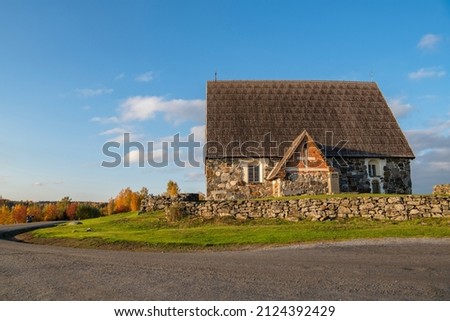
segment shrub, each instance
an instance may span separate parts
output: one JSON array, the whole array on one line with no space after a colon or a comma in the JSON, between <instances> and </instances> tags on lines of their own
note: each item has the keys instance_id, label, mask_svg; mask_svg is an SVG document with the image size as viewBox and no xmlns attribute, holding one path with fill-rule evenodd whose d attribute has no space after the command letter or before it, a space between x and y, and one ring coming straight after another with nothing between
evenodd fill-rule
<instances>
[{"instance_id":1,"label":"shrub","mask_svg":"<svg viewBox=\"0 0 450 321\"><path fill-rule=\"evenodd\" d=\"M186 210L185 207L178 203L173 203L167 208L166 209L166 217L169 222L173 222L181 220L186 214Z\"/></svg>"},{"instance_id":2,"label":"shrub","mask_svg":"<svg viewBox=\"0 0 450 321\"><path fill-rule=\"evenodd\" d=\"M84 219L100 217L101 215L101 213L99 209L91 205L87 204L82 204L77 207L76 213L76 217L79 219Z\"/></svg>"},{"instance_id":3,"label":"shrub","mask_svg":"<svg viewBox=\"0 0 450 321\"><path fill-rule=\"evenodd\" d=\"M169 180L169 181L167 184L167 190L166 192L169 197L174 198L178 197L179 193L179 188L177 183L171 180Z\"/></svg>"}]
</instances>

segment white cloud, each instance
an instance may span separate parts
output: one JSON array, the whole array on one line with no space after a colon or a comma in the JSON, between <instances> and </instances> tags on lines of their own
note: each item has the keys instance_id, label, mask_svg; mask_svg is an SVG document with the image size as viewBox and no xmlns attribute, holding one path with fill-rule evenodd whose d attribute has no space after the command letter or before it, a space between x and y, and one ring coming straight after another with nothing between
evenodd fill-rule
<instances>
[{"instance_id":1,"label":"white cloud","mask_svg":"<svg viewBox=\"0 0 450 321\"><path fill-rule=\"evenodd\" d=\"M119 135L110 137L107 142L117 142L121 144L120 151L124 153L124 162L126 154L130 165L137 165L142 161L144 166L157 167L163 165L175 168L178 166L179 162L183 163L183 167L188 168L194 168L201 167L203 162L203 155L204 133L202 136L202 126L192 127L189 134L194 134L194 142L200 142L200 146L197 146L193 149L182 146L178 149L174 149L175 136L179 135L176 141L184 143L190 141L188 135L185 136L178 133L174 135L151 139L147 138L143 135L130 133L129 141L132 145L129 149L125 147L124 142L125 137L122 132L123 128L113 128L99 134L107 135Z\"/></svg>"},{"instance_id":2,"label":"white cloud","mask_svg":"<svg viewBox=\"0 0 450 321\"><path fill-rule=\"evenodd\" d=\"M184 175L186 183L187 182L198 182L205 181L205 176L203 172L201 171L199 172L189 172Z\"/></svg>"},{"instance_id":3,"label":"white cloud","mask_svg":"<svg viewBox=\"0 0 450 321\"><path fill-rule=\"evenodd\" d=\"M136 149L132 150L128 153L128 155L130 164L139 164L140 162L140 160L141 158L145 165L145 152L143 153L140 151Z\"/></svg>"},{"instance_id":4,"label":"white cloud","mask_svg":"<svg viewBox=\"0 0 450 321\"><path fill-rule=\"evenodd\" d=\"M134 145L131 149L125 156L128 157L128 161L130 165L138 165L142 164L144 166L154 166L158 167L160 165L170 166L173 165L173 159L174 155L171 153L173 152L170 148L166 149L162 147L162 142L155 142L151 150L148 149L149 146L145 144L141 141L143 148L138 148ZM132 139L129 141L138 141ZM124 159L124 165L125 163L125 158Z\"/></svg>"},{"instance_id":5,"label":"white cloud","mask_svg":"<svg viewBox=\"0 0 450 321\"><path fill-rule=\"evenodd\" d=\"M440 67L434 67L430 68L421 68L418 70L414 72L408 73L408 77L413 80L417 80L425 78L440 78L445 76L446 75L446 71Z\"/></svg>"},{"instance_id":6,"label":"white cloud","mask_svg":"<svg viewBox=\"0 0 450 321\"><path fill-rule=\"evenodd\" d=\"M190 133L194 134L194 140L199 142L204 143L206 140L206 125L202 125L198 126L195 126L190 129Z\"/></svg>"},{"instance_id":7,"label":"white cloud","mask_svg":"<svg viewBox=\"0 0 450 321\"><path fill-rule=\"evenodd\" d=\"M89 120L92 122L97 122L103 124L105 124L118 123L119 121L118 117L113 116L111 117L94 117Z\"/></svg>"},{"instance_id":8,"label":"white cloud","mask_svg":"<svg viewBox=\"0 0 450 321\"><path fill-rule=\"evenodd\" d=\"M32 186L39 187L41 187L47 185L59 185L64 184L64 181L52 181L44 182L36 181L38 182L34 182L33 181Z\"/></svg>"},{"instance_id":9,"label":"white cloud","mask_svg":"<svg viewBox=\"0 0 450 321\"><path fill-rule=\"evenodd\" d=\"M110 138L109 137L108 142L117 142L121 144L125 142L126 135L124 134L128 134L127 139L127 141L131 143L136 142L142 144L145 148L145 142L141 140L145 137L141 134L138 134L132 133L130 129L118 128L112 128L112 129L102 132L98 135L110 135L114 136Z\"/></svg>"},{"instance_id":10,"label":"white cloud","mask_svg":"<svg viewBox=\"0 0 450 321\"><path fill-rule=\"evenodd\" d=\"M432 101L440 99L438 95L430 94L425 94L427 95L423 95L418 97L419 99Z\"/></svg>"},{"instance_id":11,"label":"white cloud","mask_svg":"<svg viewBox=\"0 0 450 321\"><path fill-rule=\"evenodd\" d=\"M439 43L442 39L442 36L430 33L428 34L427 34L422 37L417 45L418 48L424 50L432 50L436 48Z\"/></svg>"},{"instance_id":12,"label":"white cloud","mask_svg":"<svg viewBox=\"0 0 450 321\"><path fill-rule=\"evenodd\" d=\"M399 98L394 98L388 99L388 104L392 111L396 117L400 117L404 116L412 110L412 105L408 103L403 102L404 97L397 97Z\"/></svg>"},{"instance_id":13,"label":"white cloud","mask_svg":"<svg viewBox=\"0 0 450 321\"><path fill-rule=\"evenodd\" d=\"M151 119L155 117L157 113L162 113L166 121L176 125L188 120L200 121L204 121L205 109L205 101L200 99L194 100L175 99L171 100L166 100L162 97L154 96L137 96L129 98L122 103L120 109L120 119L123 121L131 121L136 120L141 121Z\"/></svg>"},{"instance_id":14,"label":"white cloud","mask_svg":"<svg viewBox=\"0 0 450 321\"><path fill-rule=\"evenodd\" d=\"M99 88L95 89L91 88L84 88L82 89L75 89L75 92L78 96L83 97L91 97L104 95L113 93L113 89L109 88Z\"/></svg>"},{"instance_id":15,"label":"white cloud","mask_svg":"<svg viewBox=\"0 0 450 321\"><path fill-rule=\"evenodd\" d=\"M450 174L450 162L448 161L440 161L436 162L429 162L430 166L436 170L449 172ZM447 156L450 156L450 154L449 152Z\"/></svg>"},{"instance_id":16,"label":"white cloud","mask_svg":"<svg viewBox=\"0 0 450 321\"><path fill-rule=\"evenodd\" d=\"M150 160L155 163L162 163L164 159L170 160L169 159L171 156L169 151L162 149L164 148L160 148L158 149L154 149L150 151L147 151L146 157L147 155L147 161L150 156Z\"/></svg>"},{"instance_id":17,"label":"white cloud","mask_svg":"<svg viewBox=\"0 0 450 321\"><path fill-rule=\"evenodd\" d=\"M411 146L415 153L416 159L412 161L413 189L414 193L431 193L433 185L450 182L450 120L445 120L430 127L425 129L404 131Z\"/></svg>"},{"instance_id":18,"label":"white cloud","mask_svg":"<svg viewBox=\"0 0 450 321\"><path fill-rule=\"evenodd\" d=\"M114 80L119 80L124 78L125 76L125 74L123 73L121 73L117 75L114 77Z\"/></svg>"},{"instance_id":19,"label":"white cloud","mask_svg":"<svg viewBox=\"0 0 450 321\"><path fill-rule=\"evenodd\" d=\"M154 73L152 71L148 71L136 77L135 80L139 82L148 82L154 79Z\"/></svg>"},{"instance_id":20,"label":"white cloud","mask_svg":"<svg viewBox=\"0 0 450 321\"><path fill-rule=\"evenodd\" d=\"M113 128L108 130L107 130L100 133L100 135L114 135L119 134L123 135L123 134L128 132L128 131L122 128Z\"/></svg>"}]
</instances>

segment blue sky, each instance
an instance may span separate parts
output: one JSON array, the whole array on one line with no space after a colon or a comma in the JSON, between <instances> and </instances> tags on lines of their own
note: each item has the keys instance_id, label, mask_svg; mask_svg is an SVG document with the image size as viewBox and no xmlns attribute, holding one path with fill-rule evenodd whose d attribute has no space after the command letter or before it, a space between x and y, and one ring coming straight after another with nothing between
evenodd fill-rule
<instances>
[{"instance_id":1,"label":"blue sky","mask_svg":"<svg viewBox=\"0 0 450 321\"><path fill-rule=\"evenodd\" d=\"M375 80L394 112L416 155L413 165L413 190L417 193L430 193L433 184L450 182L450 1L190 1L46 1L0 0L0 196L16 200L57 200L67 195L76 200L106 201L128 186L136 190L146 185L153 194L163 192L168 179L176 180L183 192L205 191L202 168L168 166L163 168L137 167L135 151L131 153L131 167L104 168L100 163L112 160L102 154L102 145L109 141L121 142L124 132L130 133L132 140L142 142L154 141L156 145L178 133L183 140L192 132L201 141L205 120L205 103L206 81L213 79L216 70L220 79Z\"/></svg>"}]
</instances>

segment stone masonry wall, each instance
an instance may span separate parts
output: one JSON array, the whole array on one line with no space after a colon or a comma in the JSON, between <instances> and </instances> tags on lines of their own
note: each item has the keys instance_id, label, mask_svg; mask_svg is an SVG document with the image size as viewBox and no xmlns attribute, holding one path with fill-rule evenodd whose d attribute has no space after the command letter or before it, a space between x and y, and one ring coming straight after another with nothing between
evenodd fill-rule
<instances>
[{"instance_id":1,"label":"stone masonry wall","mask_svg":"<svg viewBox=\"0 0 450 321\"><path fill-rule=\"evenodd\" d=\"M328 182L324 172L298 173L296 179L291 179L289 176L277 183L275 190L272 182L266 181L259 183L245 183L244 178L244 169L240 159L207 159L206 164L207 199L232 200L257 198L273 196L274 191L279 190L281 195L322 194L326 194L328 190ZM339 175L340 179L340 192L372 193L371 179L368 175L367 163L365 158L344 158L339 161L329 159L328 161ZM387 158L377 177L382 187L382 192L389 194L411 194L412 190L410 160L401 158ZM264 177L266 177L275 164L272 160L267 159L264 168Z\"/></svg>"},{"instance_id":2,"label":"stone masonry wall","mask_svg":"<svg viewBox=\"0 0 450 321\"><path fill-rule=\"evenodd\" d=\"M364 158L344 158L338 162L336 160L332 162L334 168L340 175L340 188L341 192L348 192L371 193L371 186L368 174L368 170ZM385 192L389 194L412 194L412 189L410 160L402 158L387 158L386 163L379 178Z\"/></svg>"},{"instance_id":3,"label":"stone masonry wall","mask_svg":"<svg viewBox=\"0 0 450 321\"><path fill-rule=\"evenodd\" d=\"M272 196L273 191L272 182L265 181L262 183L256 183L252 184L244 182L244 174L240 159L207 159L205 164L206 172L207 196L208 199L239 199L258 198ZM264 169L264 177L268 176L268 172L273 168L273 163L269 163Z\"/></svg>"},{"instance_id":4,"label":"stone masonry wall","mask_svg":"<svg viewBox=\"0 0 450 321\"><path fill-rule=\"evenodd\" d=\"M335 171L339 173L340 181L340 191L344 193L349 192L370 193L370 186L368 178L367 167L365 163L363 158L344 158L339 162L333 161L332 165Z\"/></svg>"},{"instance_id":5,"label":"stone masonry wall","mask_svg":"<svg viewBox=\"0 0 450 321\"><path fill-rule=\"evenodd\" d=\"M309 195L328 194L328 171L312 171L308 172L300 172L288 175L288 180L282 180L277 184L281 184L280 188L281 196L300 195L306 194Z\"/></svg>"},{"instance_id":6,"label":"stone masonry wall","mask_svg":"<svg viewBox=\"0 0 450 321\"><path fill-rule=\"evenodd\" d=\"M333 220L339 218L345 218L360 217L370 219L381 220L385 219L390 220L402 221L416 218L429 217L450 217L450 197L422 196L409 196L383 197L366 197L344 198L310 199L286 200L239 200L192 202L180 202L176 204L187 214L205 218L222 217L230 217L241 220L257 218L276 218L297 221L306 219L316 221Z\"/></svg>"},{"instance_id":7,"label":"stone masonry wall","mask_svg":"<svg viewBox=\"0 0 450 321\"><path fill-rule=\"evenodd\" d=\"M391 194L408 194L412 193L411 171L409 159L395 158L388 158L386 165L384 168L384 184L383 186L386 193Z\"/></svg>"}]
</instances>

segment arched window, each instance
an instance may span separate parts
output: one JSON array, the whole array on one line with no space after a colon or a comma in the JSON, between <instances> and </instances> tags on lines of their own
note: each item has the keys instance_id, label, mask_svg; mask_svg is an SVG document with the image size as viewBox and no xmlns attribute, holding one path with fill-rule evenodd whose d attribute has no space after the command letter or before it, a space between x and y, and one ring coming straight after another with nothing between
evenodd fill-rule
<instances>
[{"instance_id":1,"label":"arched window","mask_svg":"<svg viewBox=\"0 0 450 321\"><path fill-rule=\"evenodd\" d=\"M368 171L369 177L375 177L380 175L379 170L379 164L377 160L370 160L368 164Z\"/></svg>"}]
</instances>

